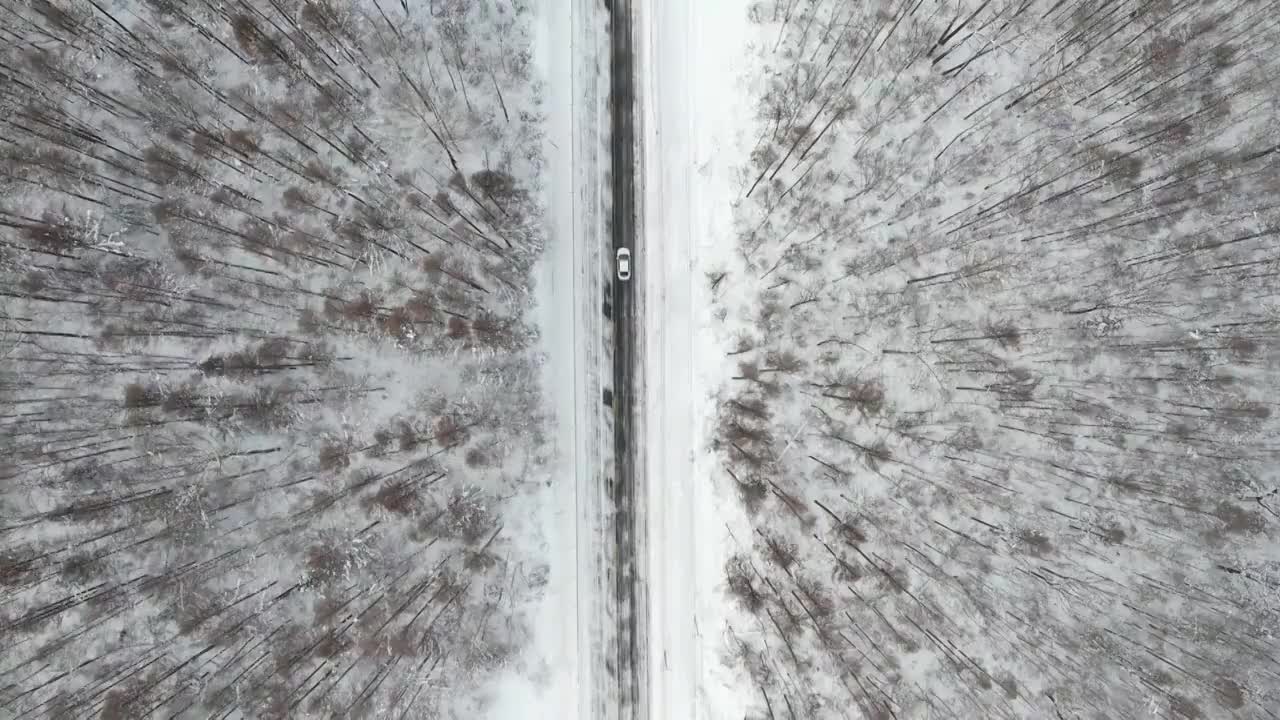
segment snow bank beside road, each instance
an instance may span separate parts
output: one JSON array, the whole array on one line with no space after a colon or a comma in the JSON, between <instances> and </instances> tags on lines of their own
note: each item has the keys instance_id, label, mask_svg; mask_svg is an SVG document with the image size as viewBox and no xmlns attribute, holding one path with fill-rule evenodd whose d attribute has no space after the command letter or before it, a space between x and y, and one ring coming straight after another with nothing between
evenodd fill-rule
<instances>
[{"instance_id":1,"label":"snow bank beside road","mask_svg":"<svg viewBox=\"0 0 1280 720\"><path fill-rule=\"evenodd\" d=\"M747 128L752 115L740 78L754 28L747 22L748 4L743 0L658 0L637 7L636 17L642 183L640 202L638 274L642 294L644 458L637 472L646 485L647 549L644 571L648 585L649 707L653 718L742 718L751 693L722 662L730 607L723 592L724 562L731 548L730 533L749 538L750 529L706 448L715 405L710 389L720 387L728 369L719 320L713 316L707 272L722 270L733 262L734 239L732 209L737 190L734 168L748 158Z\"/></svg>"},{"instance_id":2,"label":"snow bank beside road","mask_svg":"<svg viewBox=\"0 0 1280 720\"><path fill-rule=\"evenodd\" d=\"M535 646L512 676L501 683L488 717L494 720L544 718L597 720L606 682L599 620L603 618L599 553L589 551L603 530L602 477L606 447L598 405L602 367L607 370L598 307L604 217L599 162L604 149L601 128L604 104L601 61L604 38L600 9L593 0L546 0L540 4L536 61L544 88L541 109L548 117L543 151L549 183L543 194L548 219L546 251L537 275L537 320L544 357L542 380L546 397L553 399L552 440L555 450L535 524L550 562L547 589L536 614Z\"/></svg>"}]
</instances>

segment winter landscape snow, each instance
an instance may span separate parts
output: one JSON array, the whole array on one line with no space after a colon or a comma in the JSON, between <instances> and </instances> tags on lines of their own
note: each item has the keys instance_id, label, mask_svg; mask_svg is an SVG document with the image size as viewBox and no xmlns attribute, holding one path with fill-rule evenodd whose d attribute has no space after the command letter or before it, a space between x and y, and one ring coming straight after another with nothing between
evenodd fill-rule
<instances>
[{"instance_id":1,"label":"winter landscape snow","mask_svg":"<svg viewBox=\"0 0 1280 720\"><path fill-rule=\"evenodd\" d=\"M1262 0L4 0L0 15L0 718L446 718L462 720L784 720L957 718L1277 718L1280 714L1280 352L1280 132L1280 7ZM615 277L617 243L633 251L632 278Z\"/></svg>"}]
</instances>

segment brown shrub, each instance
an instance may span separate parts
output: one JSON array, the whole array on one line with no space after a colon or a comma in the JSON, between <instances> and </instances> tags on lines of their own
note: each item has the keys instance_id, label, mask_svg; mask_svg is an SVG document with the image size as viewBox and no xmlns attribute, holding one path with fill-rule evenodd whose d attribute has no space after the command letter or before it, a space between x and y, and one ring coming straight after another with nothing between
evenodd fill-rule
<instances>
[{"instance_id":1,"label":"brown shrub","mask_svg":"<svg viewBox=\"0 0 1280 720\"><path fill-rule=\"evenodd\" d=\"M154 406L160 402L161 394L155 387L147 386L140 383L131 383L125 386L123 402L125 407L131 409Z\"/></svg>"},{"instance_id":2,"label":"brown shrub","mask_svg":"<svg viewBox=\"0 0 1280 720\"><path fill-rule=\"evenodd\" d=\"M82 552L70 556L62 565L59 572L60 579L65 583L72 585L87 584L95 579L99 579L102 574L108 571L108 567L102 558L87 552Z\"/></svg>"},{"instance_id":3,"label":"brown shrub","mask_svg":"<svg viewBox=\"0 0 1280 720\"><path fill-rule=\"evenodd\" d=\"M1218 676L1213 682L1214 693L1219 704L1226 708L1234 710L1243 708L1246 703L1246 693L1245 688L1232 678L1224 676Z\"/></svg>"},{"instance_id":4,"label":"brown shrub","mask_svg":"<svg viewBox=\"0 0 1280 720\"><path fill-rule=\"evenodd\" d=\"M1176 63L1183 49L1183 44L1173 37L1168 35L1162 35L1155 38L1148 46L1147 50L1151 66L1161 71L1166 71Z\"/></svg>"},{"instance_id":5,"label":"brown shrub","mask_svg":"<svg viewBox=\"0 0 1280 720\"><path fill-rule=\"evenodd\" d=\"M447 326L447 336L452 339L461 339L466 337L469 331L467 323L463 318L456 316L450 316Z\"/></svg>"},{"instance_id":6,"label":"brown shrub","mask_svg":"<svg viewBox=\"0 0 1280 720\"><path fill-rule=\"evenodd\" d=\"M765 557L782 570L788 570L794 565L798 558L798 545L778 534L771 532L760 532L765 551Z\"/></svg>"},{"instance_id":7,"label":"brown shrub","mask_svg":"<svg viewBox=\"0 0 1280 720\"><path fill-rule=\"evenodd\" d=\"M1169 707L1172 717L1179 718L1184 718L1187 720L1198 720L1205 717L1199 706L1189 698L1175 693L1169 695L1170 700Z\"/></svg>"},{"instance_id":8,"label":"brown shrub","mask_svg":"<svg viewBox=\"0 0 1280 720\"><path fill-rule=\"evenodd\" d=\"M513 198L517 193L517 186L514 178L506 173L490 170L483 170L472 174L471 179L472 183L481 190L484 194L499 200Z\"/></svg>"},{"instance_id":9,"label":"brown shrub","mask_svg":"<svg viewBox=\"0 0 1280 720\"><path fill-rule=\"evenodd\" d=\"M366 321L376 316L379 303L376 298L367 291L362 291L356 298L345 301L330 298L325 300L325 315L331 320L336 320L340 318L348 322Z\"/></svg>"},{"instance_id":10,"label":"brown shrub","mask_svg":"<svg viewBox=\"0 0 1280 720\"><path fill-rule=\"evenodd\" d=\"M433 198L434 204L445 213L446 217L450 217L459 213L450 196L445 191L439 191Z\"/></svg>"},{"instance_id":11,"label":"brown shrub","mask_svg":"<svg viewBox=\"0 0 1280 720\"><path fill-rule=\"evenodd\" d=\"M1104 543L1115 546L1123 544L1127 536L1125 530L1118 525L1115 524L1102 527L1102 538Z\"/></svg>"},{"instance_id":12,"label":"brown shrub","mask_svg":"<svg viewBox=\"0 0 1280 720\"><path fill-rule=\"evenodd\" d=\"M1235 336L1228 339L1227 346L1231 352L1240 357L1251 357L1256 355L1260 348L1258 342L1251 338L1239 336Z\"/></svg>"},{"instance_id":13,"label":"brown shrub","mask_svg":"<svg viewBox=\"0 0 1280 720\"><path fill-rule=\"evenodd\" d=\"M1018 689L1018 684L1016 679L1012 674L1004 673L996 677L996 681L1000 686L1004 692L1006 697L1011 700L1018 698L1019 694Z\"/></svg>"},{"instance_id":14,"label":"brown shrub","mask_svg":"<svg viewBox=\"0 0 1280 720\"><path fill-rule=\"evenodd\" d=\"M411 451L417 447L421 441L419 436L411 424L403 420L398 422L398 441L400 452L406 452Z\"/></svg>"},{"instance_id":15,"label":"brown shrub","mask_svg":"<svg viewBox=\"0 0 1280 720\"><path fill-rule=\"evenodd\" d=\"M489 344L496 344L511 333L513 324L510 319L500 317L488 312L481 312L471 321L471 330L477 338Z\"/></svg>"},{"instance_id":16,"label":"brown shrub","mask_svg":"<svg viewBox=\"0 0 1280 720\"><path fill-rule=\"evenodd\" d=\"M1225 531L1230 533L1245 534L1258 533L1265 530L1266 522L1262 514L1255 511L1246 510L1230 502L1224 501L1218 503L1214 511L1214 516L1223 523Z\"/></svg>"},{"instance_id":17,"label":"brown shrub","mask_svg":"<svg viewBox=\"0 0 1280 720\"><path fill-rule=\"evenodd\" d=\"M148 175L152 180L160 184L172 183L186 172L186 165L180 158L170 151L162 147L153 145L144 151L143 155Z\"/></svg>"},{"instance_id":18,"label":"brown shrub","mask_svg":"<svg viewBox=\"0 0 1280 720\"><path fill-rule=\"evenodd\" d=\"M1025 529L1017 531L1017 537L1021 544L1029 552L1037 557L1043 557L1052 552L1053 548L1052 543L1046 535L1038 530L1032 530Z\"/></svg>"},{"instance_id":19,"label":"brown shrub","mask_svg":"<svg viewBox=\"0 0 1280 720\"><path fill-rule=\"evenodd\" d=\"M769 495L769 490L764 480L758 476L752 475L747 476L745 480L741 480L733 471L729 470L730 475L734 480L740 498L747 510L753 514L757 513Z\"/></svg>"},{"instance_id":20,"label":"brown shrub","mask_svg":"<svg viewBox=\"0 0 1280 720\"><path fill-rule=\"evenodd\" d=\"M326 329L325 324L319 313L313 309L305 308L299 311L298 324L298 329L301 334L308 335L318 335L323 333Z\"/></svg>"},{"instance_id":21,"label":"brown shrub","mask_svg":"<svg viewBox=\"0 0 1280 720\"><path fill-rule=\"evenodd\" d=\"M245 156L251 157L261 152L261 147L259 139L253 131L247 128L245 129L231 130L226 132L224 136L224 142L235 151Z\"/></svg>"},{"instance_id":22,"label":"brown shrub","mask_svg":"<svg viewBox=\"0 0 1280 720\"><path fill-rule=\"evenodd\" d=\"M388 512L399 515L412 515L419 509L420 503L417 492L410 483L389 481L383 484L374 495L372 501Z\"/></svg>"},{"instance_id":23,"label":"brown shrub","mask_svg":"<svg viewBox=\"0 0 1280 720\"><path fill-rule=\"evenodd\" d=\"M453 415L442 415L436 421L434 428L434 438L439 445L446 447L456 445L465 444L469 438L467 431L462 427Z\"/></svg>"},{"instance_id":24,"label":"brown shrub","mask_svg":"<svg viewBox=\"0 0 1280 720\"><path fill-rule=\"evenodd\" d=\"M387 335L401 340L405 340L413 336L414 325L408 310L403 307L395 307L388 314L381 318L380 323L383 330Z\"/></svg>"},{"instance_id":25,"label":"brown shrub","mask_svg":"<svg viewBox=\"0 0 1280 720\"><path fill-rule=\"evenodd\" d=\"M251 59L269 63L274 63L281 59L276 53L274 44L257 26L253 19L244 13L239 13L231 17L232 30L238 45Z\"/></svg>"},{"instance_id":26,"label":"brown shrub","mask_svg":"<svg viewBox=\"0 0 1280 720\"><path fill-rule=\"evenodd\" d=\"M992 320L987 323L984 329L987 337L994 340L1002 347L1008 349L1016 349L1020 347L1022 337L1019 329L1009 320Z\"/></svg>"},{"instance_id":27,"label":"brown shrub","mask_svg":"<svg viewBox=\"0 0 1280 720\"><path fill-rule=\"evenodd\" d=\"M475 543L485 536L492 526L492 520L483 495L474 491L470 492L458 491L450 499L447 505L449 530L469 543Z\"/></svg>"},{"instance_id":28,"label":"brown shrub","mask_svg":"<svg viewBox=\"0 0 1280 720\"><path fill-rule=\"evenodd\" d=\"M291 211L297 212L309 210L310 206L314 204L314 199L308 195L305 191L297 187L290 187L283 192L282 197L282 201L285 208Z\"/></svg>"},{"instance_id":29,"label":"brown shrub","mask_svg":"<svg viewBox=\"0 0 1280 720\"><path fill-rule=\"evenodd\" d=\"M824 391L821 395L837 400L840 406L847 411L854 410L869 416L878 414L883 408L885 397L885 390L882 384L874 380L863 381L853 380Z\"/></svg>"},{"instance_id":30,"label":"brown shrub","mask_svg":"<svg viewBox=\"0 0 1280 720\"><path fill-rule=\"evenodd\" d=\"M340 470L349 467L351 449L347 444L334 441L326 441L320 448L318 452L318 463L320 468L324 470Z\"/></svg>"},{"instance_id":31,"label":"brown shrub","mask_svg":"<svg viewBox=\"0 0 1280 720\"><path fill-rule=\"evenodd\" d=\"M415 322L424 322L430 320L433 316L436 305L435 297L428 291L420 290L414 292L408 301L402 306L409 318Z\"/></svg>"},{"instance_id":32,"label":"brown shrub","mask_svg":"<svg viewBox=\"0 0 1280 720\"><path fill-rule=\"evenodd\" d=\"M764 597L756 587L750 561L745 555L737 554L729 558L726 562L725 569L728 593L739 602L743 608L752 613L758 612L764 605Z\"/></svg>"},{"instance_id":33,"label":"brown shrub","mask_svg":"<svg viewBox=\"0 0 1280 720\"><path fill-rule=\"evenodd\" d=\"M770 371L788 373L792 373L797 372L803 369L805 365L804 360L794 352L789 350L782 351L770 351L766 353L765 370Z\"/></svg>"},{"instance_id":34,"label":"brown shrub","mask_svg":"<svg viewBox=\"0 0 1280 720\"><path fill-rule=\"evenodd\" d=\"M486 453L479 448L473 448L468 450L465 456L465 461L468 466L472 468L486 467L489 463L490 459Z\"/></svg>"},{"instance_id":35,"label":"brown shrub","mask_svg":"<svg viewBox=\"0 0 1280 720\"><path fill-rule=\"evenodd\" d=\"M833 613L835 608L835 602L830 593L822 583L811 577L800 575L797 579L796 583L800 591L801 596L805 598L807 610L815 616L820 618L825 617Z\"/></svg>"},{"instance_id":36,"label":"brown shrub","mask_svg":"<svg viewBox=\"0 0 1280 720\"><path fill-rule=\"evenodd\" d=\"M307 552L306 566L308 571L306 585L325 585L342 578L351 562L351 557L344 549L331 542L323 542L312 545Z\"/></svg>"},{"instance_id":37,"label":"brown shrub","mask_svg":"<svg viewBox=\"0 0 1280 720\"><path fill-rule=\"evenodd\" d=\"M333 632L329 632L320 640L313 653L318 657L325 658L333 658L344 653L349 649L354 646L354 641L347 635L339 636Z\"/></svg>"},{"instance_id":38,"label":"brown shrub","mask_svg":"<svg viewBox=\"0 0 1280 720\"><path fill-rule=\"evenodd\" d=\"M65 224L55 215L51 213L46 213L42 221L26 225L22 234L41 248L54 252L67 252L81 244L80 233L74 228Z\"/></svg>"},{"instance_id":39,"label":"brown shrub","mask_svg":"<svg viewBox=\"0 0 1280 720\"><path fill-rule=\"evenodd\" d=\"M492 553L486 552L468 553L468 558L465 563L466 568L474 572L483 572L492 568L498 564L499 558Z\"/></svg>"},{"instance_id":40,"label":"brown shrub","mask_svg":"<svg viewBox=\"0 0 1280 720\"><path fill-rule=\"evenodd\" d=\"M0 586L16 586L24 584L34 576L34 569L29 560L24 560L14 553L8 553L0 557Z\"/></svg>"},{"instance_id":41,"label":"brown shrub","mask_svg":"<svg viewBox=\"0 0 1280 720\"><path fill-rule=\"evenodd\" d=\"M99 716L99 720L128 720L131 716L129 709L129 692L125 689L113 689L105 695L103 706Z\"/></svg>"},{"instance_id":42,"label":"brown shrub","mask_svg":"<svg viewBox=\"0 0 1280 720\"><path fill-rule=\"evenodd\" d=\"M334 186L338 186L343 176L342 172L337 168L325 164L317 160L312 160L307 162L304 168L304 174L312 180Z\"/></svg>"}]
</instances>

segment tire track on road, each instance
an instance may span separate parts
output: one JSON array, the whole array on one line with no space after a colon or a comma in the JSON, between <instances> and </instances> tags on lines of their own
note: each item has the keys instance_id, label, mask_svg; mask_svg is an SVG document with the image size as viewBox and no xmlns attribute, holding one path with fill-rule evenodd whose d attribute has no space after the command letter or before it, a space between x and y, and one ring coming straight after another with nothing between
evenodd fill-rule
<instances>
[{"instance_id":1,"label":"tire track on road","mask_svg":"<svg viewBox=\"0 0 1280 720\"><path fill-rule=\"evenodd\" d=\"M616 649L613 660L618 687L618 718L636 720L647 718L644 685L643 648L647 647L641 633L639 592L640 582L637 571L637 480L635 456L640 450L634 441L635 413L635 340L637 333L631 282L613 281L612 317L614 322L614 425L615 475L609 489L614 510L613 565L613 594L616 626ZM632 43L632 12L630 0L613 0L607 3L610 12L609 33L610 42L611 186L612 197L611 236L613 250L624 247L631 248L636 267L643 267L643 250L636 245L635 220L635 106Z\"/></svg>"}]
</instances>

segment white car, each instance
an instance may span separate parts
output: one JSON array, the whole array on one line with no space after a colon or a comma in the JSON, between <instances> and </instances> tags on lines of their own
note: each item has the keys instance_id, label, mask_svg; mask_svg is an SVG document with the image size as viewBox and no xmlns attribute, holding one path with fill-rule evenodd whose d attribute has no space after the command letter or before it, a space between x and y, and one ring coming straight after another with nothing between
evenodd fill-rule
<instances>
[{"instance_id":1,"label":"white car","mask_svg":"<svg viewBox=\"0 0 1280 720\"><path fill-rule=\"evenodd\" d=\"M627 248L623 247L618 249L616 253L617 273L617 278L622 281L626 281L630 279L631 275L631 251Z\"/></svg>"}]
</instances>

